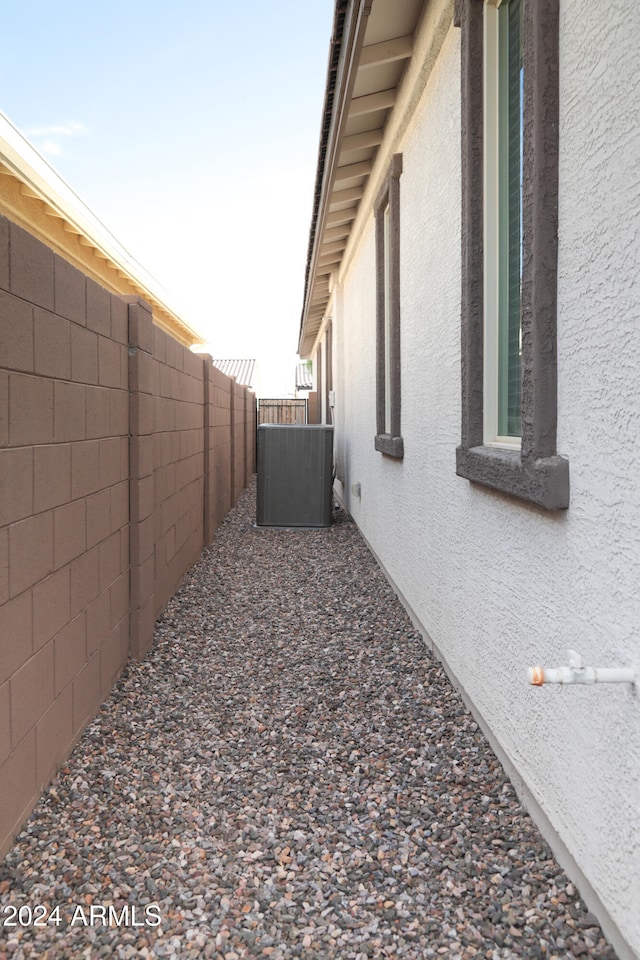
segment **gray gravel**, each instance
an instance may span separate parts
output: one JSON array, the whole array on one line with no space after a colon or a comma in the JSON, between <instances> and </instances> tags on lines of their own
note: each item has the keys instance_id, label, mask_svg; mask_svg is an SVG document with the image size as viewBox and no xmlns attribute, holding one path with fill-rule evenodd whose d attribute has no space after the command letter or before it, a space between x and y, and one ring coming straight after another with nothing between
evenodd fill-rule
<instances>
[{"instance_id":1,"label":"gray gravel","mask_svg":"<svg viewBox=\"0 0 640 960\"><path fill-rule=\"evenodd\" d=\"M489 958L616 957L520 804L482 733L414 629L350 520L340 512L331 528L319 531L255 530L254 487L242 497L158 624L155 647L145 663L132 664L31 817L0 870L0 916L6 923L8 906L22 907L22 925L0 929L0 956L64 958L133 957L295 958ZM61 920L34 927L36 905Z\"/></svg>"}]
</instances>

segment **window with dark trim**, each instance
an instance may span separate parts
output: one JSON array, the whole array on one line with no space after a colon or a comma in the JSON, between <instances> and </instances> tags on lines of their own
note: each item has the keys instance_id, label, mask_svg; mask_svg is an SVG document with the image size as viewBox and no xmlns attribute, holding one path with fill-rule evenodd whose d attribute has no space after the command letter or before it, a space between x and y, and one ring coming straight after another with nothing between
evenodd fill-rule
<instances>
[{"instance_id":1,"label":"window with dark trim","mask_svg":"<svg viewBox=\"0 0 640 960\"><path fill-rule=\"evenodd\" d=\"M404 456L403 438L401 434L400 331L400 292L399 288L400 272L399 246L400 232L399 181L402 170L402 154L394 154L387 176L374 205L376 252L376 426L375 449L388 456L400 459Z\"/></svg>"},{"instance_id":2,"label":"window with dark trim","mask_svg":"<svg viewBox=\"0 0 640 960\"><path fill-rule=\"evenodd\" d=\"M319 343L316 356L316 393L317 415L317 423L321 424L324 422L323 413L323 389L322 385L323 371L323 362L322 344Z\"/></svg>"},{"instance_id":3,"label":"window with dark trim","mask_svg":"<svg viewBox=\"0 0 640 960\"><path fill-rule=\"evenodd\" d=\"M325 352L326 362L325 385L325 400L326 422L330 424L333 422L333 408L332 404L333 384L333 343L332 322L330 319L327 324L325 339Z\"/></svg>"},{"instance_id":4,"label":"window with dark trim","mask_svg":"<svg viewBox=\"0 0 640 960\"><path fill-rule=\"evenodd\" d=\"M558 0L457 0L455 16L462 33L462 438L457 453L457 474L470 480L551 509L567 508L569 501L569 464L556 451L557 391L556 308L557 300L558 88Z\"/></svg>"}]
</instances>

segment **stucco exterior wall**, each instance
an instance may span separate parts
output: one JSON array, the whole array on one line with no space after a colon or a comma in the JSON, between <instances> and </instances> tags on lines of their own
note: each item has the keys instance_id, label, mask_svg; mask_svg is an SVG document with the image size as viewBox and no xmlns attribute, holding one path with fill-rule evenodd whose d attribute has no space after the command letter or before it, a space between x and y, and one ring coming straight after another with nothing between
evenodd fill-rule
<instances>
[{"instance_id":1,"label":"stucco exterior wall","mask_svg":"<svg viewBox=\"0 0 640 960\"><path fill-rule=\"evenodd\" d=\"M525 678L528 665L566 663L570 647L595 666L640 665L640 482L639 338L640 134L637 119L640 85L634 61L640 29L638 7L627 1L587 16L577 0L564 0L561 23L560 226L558 332L558 452L570 460L571 498L569 510L550 513L456 477L455 450L460 441L460 33L452 26L425 91L401 141L391 148L404 154L400 191L401 348L403 461L395 461L375 452L375 276L373 219L369 220L332 303L338 345L338 452L344 459L344 481L336 488L385 569L481 717L556 848L566 847L565 864L601 904L600 919L621 934L617 942L640 954L640 700L628 686L530 688ZM361 484L361 498L352 495L351 484Z\"/></svg>"}]
</instances>

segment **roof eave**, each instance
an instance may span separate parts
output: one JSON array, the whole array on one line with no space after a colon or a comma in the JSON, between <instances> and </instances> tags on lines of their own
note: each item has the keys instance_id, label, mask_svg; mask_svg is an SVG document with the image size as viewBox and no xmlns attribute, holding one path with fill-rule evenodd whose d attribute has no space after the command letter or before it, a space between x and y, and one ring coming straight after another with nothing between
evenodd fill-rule
<instances>
[{"instance_id":1,"label":"roof eave","mask_svg":"<svg viewBox=\"0 0 640 960\"><path fill-rule=\"evenodd\" d=\"M320 243L335 174L336 162L354 82L372 0L336 0L333 28L329 56L314 195L305 277L303 310L301 318L298 351L304 357L311 349L315 340L315 332L308 329L310 300L314 276L318 264Z\"/></svg>"}]
</instances>

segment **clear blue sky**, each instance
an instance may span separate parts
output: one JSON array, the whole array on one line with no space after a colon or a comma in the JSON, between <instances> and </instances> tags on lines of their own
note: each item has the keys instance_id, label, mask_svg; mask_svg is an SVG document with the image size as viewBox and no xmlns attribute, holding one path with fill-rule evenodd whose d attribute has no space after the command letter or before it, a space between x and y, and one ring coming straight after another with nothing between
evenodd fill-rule
<instances>
[{"instance_id":1,"label":"clear blue sky","mask_svg":"<svg viewBox=\"0 0 640 960\"><path fill-rule=\"evenodd\" d=\"M81 0L10 0L2 10L3 51L0 60L1 108L120 241L167 289L180 314L208 338L217 356L268 356L274 352L292 357L296 347L334 0L243 0L233 3L216 0L185 0L179 5L161 0Z\"/></svg>"}]
</instances>

